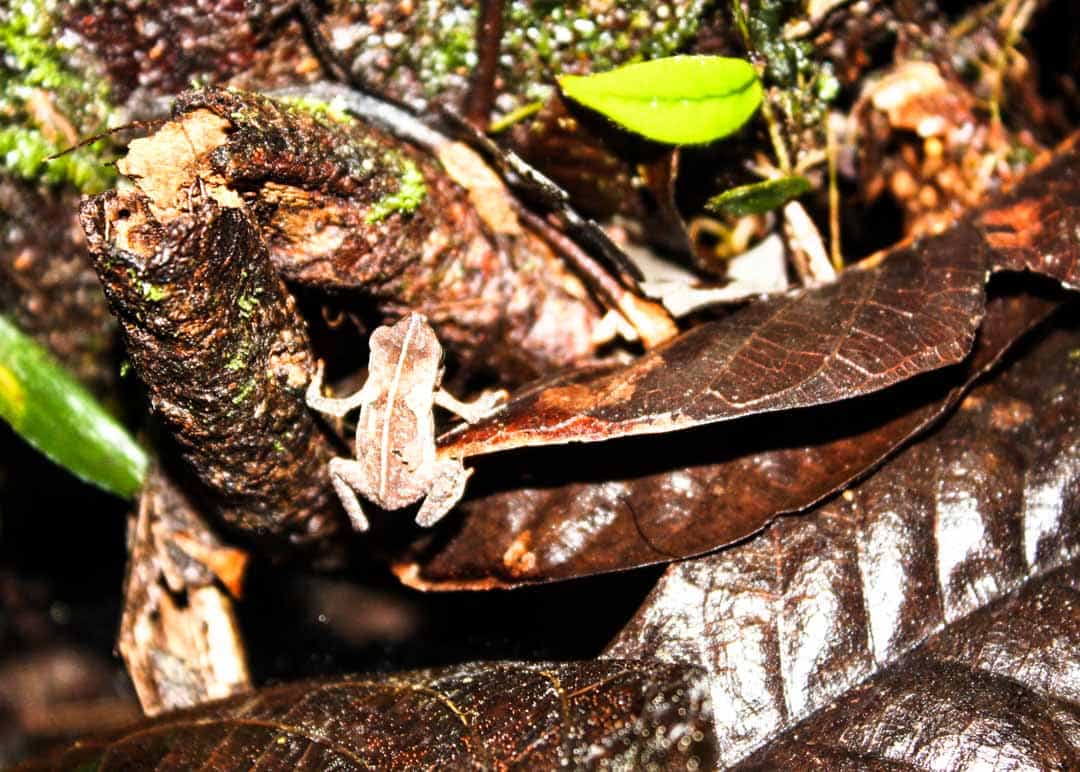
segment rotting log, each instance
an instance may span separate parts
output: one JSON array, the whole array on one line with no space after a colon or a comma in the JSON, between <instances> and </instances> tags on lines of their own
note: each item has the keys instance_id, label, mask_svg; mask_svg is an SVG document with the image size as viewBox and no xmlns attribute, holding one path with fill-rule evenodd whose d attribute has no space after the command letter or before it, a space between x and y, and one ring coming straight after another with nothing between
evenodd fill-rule
<instances>
[{"instance_id":1,"label":"rotting log","mask_svg":"<svg viewBox=\"0 0 1080 772\"><path fill-rule=\"evenodd\" d=\"M155 207L144 193L111 191L84 201L80 212L89 248L112 312L119 320L132 366L146 386L154 413L171 432L192 472L203 484L206 501L229 526L275 552L305 547L313 557L326 558L339 547L333 538L345 524L328 485L326 463L335 453L304 403L304 391L314 365L306 329L292 298L274 268L254 222L244 209L224 206L198 185L186 194L181 207Z\"/></svg>"},{"instance_id":2,"label":"rotting log","mask_svg":"<svg viewBox=\"0 0 1080 772\"><path fill-rule=\"evenodd\" d=\"M290 282L370 299L390 321L408 309L426 314L444 344L464 366L517 382L594 357L601 308L540 236L515 220L506 188L468 190L435 158L337 109L333 104L303 98L273 99L253 93L212 88L188 92L177 97L172 120L146 139L133 141L118 168L150 196L153 206L179 207L192 186L200 186L226 206L247 206L259 224L278 272Z\"/></svg>"}]
</instances>

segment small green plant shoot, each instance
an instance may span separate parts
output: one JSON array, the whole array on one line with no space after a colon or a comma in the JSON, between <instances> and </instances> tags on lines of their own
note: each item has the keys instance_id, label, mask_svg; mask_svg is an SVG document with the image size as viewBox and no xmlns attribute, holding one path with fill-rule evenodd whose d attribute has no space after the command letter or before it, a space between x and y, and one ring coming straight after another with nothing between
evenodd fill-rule
<instances>
[{"instance_id":1,"label":"small green plant shoot","mask_svg":"<svg viewBox=\"0 0 1080 772\"><path fill-rule=\"evenodd\" d=\"M748 121L759 107L763 96L762 85L753 66L743 59L713 56L683 55L632 64L601 73L584 76L563 75L557 81L566 96L604 115L625 128L654 141L678 145L704 144L732 134Z\"/></svg>"},{"instance_id":2,"label":"small green plant shoot","mask_svg":"<svg viewBox=\"0 0 1080 772\"><path fill-rule=\"evenodd\" d=\"M714 212L723 213L738 217L766 212L776 208L808 191L812 186L805 177L794 175L766 180L732 188L710 199L706 204L706 208Z\"/></svg>"}]
</instances>

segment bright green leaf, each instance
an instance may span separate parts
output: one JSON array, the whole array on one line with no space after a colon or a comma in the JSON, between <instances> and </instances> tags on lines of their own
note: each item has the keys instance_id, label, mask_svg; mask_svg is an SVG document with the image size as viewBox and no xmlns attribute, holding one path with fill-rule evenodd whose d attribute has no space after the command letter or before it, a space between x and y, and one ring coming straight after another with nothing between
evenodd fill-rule
<instances>
[{"instance_id":1,"label":"bright green leaf","mask_svg":"<svg viewBox=\"0 0 1080 772\"><path fill-rule=\"evenodd\" d=\"M762 87L753 65L742 59L711 56L675 56L625 66L605 72L586 76L562 75L558 80L564 94L584 105L601 113L629 130L656 141L672 144L703 144L736 132L754 113L762 101Z\"/></svg>"},{"instance_id":2,"label":"bright green leaf","mask_svg":"<svg viewBox=\"0 0 1080 772\"><path fill-rule=\"evenodd\" d=\"M12 324L6 317L0 316L0 416L31 444L55 462L82 479L120 496L132 497L141 486L148 464L147 456L121 425L46 351Z\"/></svg>"},{"instance_id":3,"label":"bright green leaf","mask_svg":"<svg viewBox=\"0 0 1080 772\"><path fill-rule=\"evenodd\" d=\"M732 188L710 199L705 206L709 209L735 216L743 216L765 212L777 208L788 201L801 195L810 189L811 185L806 178L799 176L787 176L745 185Z\"/></svg>"}]
</instances>

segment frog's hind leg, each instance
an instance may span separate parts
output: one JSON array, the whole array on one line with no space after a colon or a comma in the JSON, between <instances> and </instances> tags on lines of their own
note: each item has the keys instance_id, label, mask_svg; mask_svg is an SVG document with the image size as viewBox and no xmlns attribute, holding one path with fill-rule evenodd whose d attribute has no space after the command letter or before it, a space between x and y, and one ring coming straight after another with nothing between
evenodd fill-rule
<instances>
[{"instance_id":1,"label":"frog's hind leg","mask_svg":"<svg viewBox=\"0 0 1080 772\"><path fill-rule=\"evenodd\" d=\"M431 487L416 516L416 523L423 527L429 527L446 515L457 503L463 495L467 481L473 470L465 468L460 459L446 459L437 461Z\"/></svg>"},{"instance_id":2,"label":"frog's hind leg","mask_svg":"<svg viewBox=\"0 0 1080 772\"><path fill-rule=\"evenodd\" d=\"M334 458L329 461L328 468L332 484L356 531L363 532L369 530L369 522L362 510L356 491L366 489L366 476L363 465L353 460L342 458Z\"/></svg>"}]
</instances>

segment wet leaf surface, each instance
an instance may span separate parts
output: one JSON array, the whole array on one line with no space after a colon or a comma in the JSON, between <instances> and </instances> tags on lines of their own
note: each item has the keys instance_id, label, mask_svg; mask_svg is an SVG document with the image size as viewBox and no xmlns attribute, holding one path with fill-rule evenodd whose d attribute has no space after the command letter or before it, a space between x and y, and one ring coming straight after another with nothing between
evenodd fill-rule
<instances>
[{"instance_id":1,"label":"wet leaf surface","mask_svg":"<svg viewBox=\"0 0 1080 772\"><path fill-rule=\"evenodd\" d=\"M610 660L580 663L503 663L468 665L379 677L354 678L281 686L178 713L96 740L84 740L26 770L101 764L136 769L226 768L293 769L543 768L616 766L708 769L714 765L711 719L699 669L676 665Z\"/></svg>"},{"instance_id":2,"label":"wet leaf surface","mask_svg":"<svg viewBox=\"0 0 1080 772\"><path fill-rule=\"evenodd\" d=\"M992 381L975 388L941 430L909 448L865 482L808 515L782 518L759 536L730 550L671 566L636 616L608 648L613 657L645 657L701 665L710 671L722 764L734 764L771 741L752 761L763 768L783 767L804 750L818 766L851 768L917 760L919 767L956 768L973 759L1028 768L1059 768L1077 763L1075 651L1080 622L1075 610L1080 538L1080 404L1075 387L1080 368L1076 323L1045 337Z\"/></svg>"},{"instance_id":3,"label":"wet leaf surface","mask_svg":"<svg viewBox=\"0 0 1080 772\"><path fill-rule=\"evenodd\" d=\"M975 224L994 253L990 263L992 270L1030 271L1050 277L1073 289L1080 288L1080 153L1078 134L1074 136L1053 156L1034 168L1039 170L1026 176L1006 195L975 218Z\"/></svg>"},{"instance_id":4,"label":"wet leaf surface","mask_svg":"<svg viewBox=\"0 0 1080 772\"><path fill-rule=\"evenodd\" d=\"M1080 251L1076 235L1080 222L1080 152L1070 143L1016 189L940 235L897 247L878 263L848 270L833 284L748 305L724 319L699 325L620 370L589 381L555 385L527 392L487 420L444 436L440 450L447 455L468 456L526 446L596 441L625 436L673 431L755 414L837 402L877 391L915 376L961 362L969 353L985 312L984 284L991 271L1030 269L1074 288L1080 280Z\"/></svg>"},{"instance_id":5,"label":"wet leaf surface","mask_svg":"<svg viewBox=\"0 0 1080 772\"><path fill-rule=\"evenodd\" d=\"M544 449L498 456L478 465L478 480L529 480L526 487L491 491L463 504L464 515L455 529L423 536L411 546L412 553L397 560L396 572L406 583L426 589L482 588L557 580L699 555L754 533L779 514L805 509L872 468L896 448L945 414L975 378L993 364L1017 338L1048 314L1055 303L1014 289L1012 294L999 294L991 301L976 348L966 363L860 399L791 413L750 417L733 423L702 427L683 434L625 439L602 446L604 453L591 446L560 448L559 467L544 472Z\"/></svg>"},{"instance_id":6,"label":"wet leaf surface","mask_svg":"<svg viewBox=\"0 0 1080 772\"><path fill-rule=\"evenodd\" d=\"M1080 647L1080 616L1077 612L1080 592L1080 564L1075 559L1061 569L1036 579L1014 596L989 606L950 626L882 672L842 696L835 703L783 735L739 765L739 769L925 768L983 768L1073 769L1080 759L1075 656Z\"/></svg>"}]
</instances>

